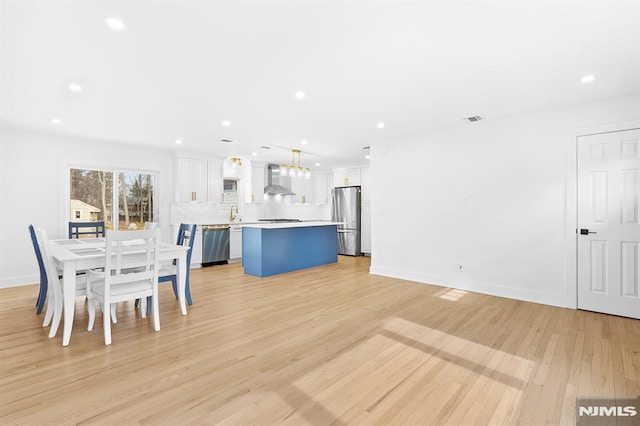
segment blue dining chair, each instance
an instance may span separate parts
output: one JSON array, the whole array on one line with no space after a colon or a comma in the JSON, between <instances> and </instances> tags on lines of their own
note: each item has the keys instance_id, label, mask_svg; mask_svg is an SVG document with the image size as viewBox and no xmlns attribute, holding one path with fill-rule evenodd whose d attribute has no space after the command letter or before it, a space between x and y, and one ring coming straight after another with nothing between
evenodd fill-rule
<instances>
[{"instance_id":1,"label":"blue dining chair","mask_svg":"<svg viewBox=\"0 0 640 426\"><path fill-rule=\"evenodd\" d=\"M96 221L94 222L69 222L69 231L68 235L69 239L76 238L87 235L93 236L97 238L100 237L105 237L106 233L104 221Z\"/></svg>"},{"instance_id":2,"label":"blue dining chair","mask_svg":"<svg viewBox=\"0 0 640 426\"><path fill-rule=\"evenodd\" d=\"M36 303L37 308L36 313L39 314L41 313L45 303L47 293L48 285L46 271L43 260L41 250L39 246L37 238L35 229L33 225L29 225L28 227L32 242L38 264L40 272L40 283L38 297Z\"/></svg>"},{"instance_id":3,"label":"blue dining chair","mask_svg":"<svg viewBox=\"0 0 640 426\"><path fill-rule=\"evenodd\" d=\"M176 245L187 246L189 247L187 254L186 262L185 293L188 304L192 306L192 299L190 291L190 281L189 279L191 258L197 224L181 224L178 233ZM160 267L158 282L171 282L176 299L178 298L177 275L177 269L176 260L174 260L171 265L163 266ZM150 310L152 302L150 296L147 300L147 315L151 314Z\"/></svg>"}]
</instances>

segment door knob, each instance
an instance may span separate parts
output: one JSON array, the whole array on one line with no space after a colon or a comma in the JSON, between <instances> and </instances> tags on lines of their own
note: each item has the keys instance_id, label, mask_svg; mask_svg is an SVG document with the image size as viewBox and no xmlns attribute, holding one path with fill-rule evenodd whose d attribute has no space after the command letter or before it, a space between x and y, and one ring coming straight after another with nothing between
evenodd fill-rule
<instances>
[{"instance_id":1,"label":"door knob","mask_svg":"<svg viewBox=\"0 0 640 426\"><path fill-rule=\"evenodd\" d=\"M590 231L587 229L580 229L580 235L597 234L597 232L591 231Z\"/></svg>"}]
</instances>

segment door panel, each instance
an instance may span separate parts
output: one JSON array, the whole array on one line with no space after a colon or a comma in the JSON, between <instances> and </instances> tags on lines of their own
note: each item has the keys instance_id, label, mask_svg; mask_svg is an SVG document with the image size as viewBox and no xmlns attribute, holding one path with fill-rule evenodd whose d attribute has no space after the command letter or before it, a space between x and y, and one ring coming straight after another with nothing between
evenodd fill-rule
<instances>
[{"instance_id":1,"label":"door panel","mask_svg":"<svg viewBox=\"0 0 640 426\"><path fill-rule=\"evenodd\" d=\"M580 137L577 144L578 184L578 308L588 310L636 318L640 318L640 293L639 289L640 271L640 129Z\"/></svg>"}]
</instances>

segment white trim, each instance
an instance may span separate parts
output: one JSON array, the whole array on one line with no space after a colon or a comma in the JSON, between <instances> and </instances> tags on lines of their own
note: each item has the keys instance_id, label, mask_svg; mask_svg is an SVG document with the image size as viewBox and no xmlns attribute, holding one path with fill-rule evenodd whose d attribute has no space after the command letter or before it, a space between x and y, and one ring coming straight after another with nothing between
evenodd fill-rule
<instances>
[{"instance_id":1,"label":"white trim","mask_svg":"<svg viewBox=\"0 0 640 426\"><path fill-rule=\"evenodd\" d=\"M578 228L577 217L577 141L578 137L599 134L629 130L640 128L640 119L572 129L569 133L567 143L566 196L566 269L567 307L577 309L578 286L577 275L577 238L576 229Z\"/></svg>"},{"instance_id":2,"label":"white trim","mask_svg":"<svg viewBox=\"0 0 640 426\"><path fill-rule=\"evenodd\" d=\"M40 279L39 275L26 275L22 276L13 277L6 279L0 279L0 289L7 288L26 286L31 285L35 286L39 285ZM37 295L37 288L34 294Z\"/></svg>"},{"instance_id":3,"label":"white trim","mask_svg":"<svg viewBox=\"0 0 640 426\"><path fill-rule=\"evenodd\" d=\"M454 282L444 277L398 269L372 266L370 269L370 274L385 276L398 279L402 279L424 284L457 289L499 297L560 307L566 307L566 301L564 295L560 294L552 294L510 287L506 287L490 283L475 281L458 281Z\"/></svg>"}]
</instances>

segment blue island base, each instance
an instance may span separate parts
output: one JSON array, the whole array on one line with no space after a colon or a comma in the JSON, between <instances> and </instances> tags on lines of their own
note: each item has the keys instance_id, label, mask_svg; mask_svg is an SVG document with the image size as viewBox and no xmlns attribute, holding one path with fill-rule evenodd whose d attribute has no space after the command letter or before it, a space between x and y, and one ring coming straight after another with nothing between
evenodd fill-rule
<instances>
[{"instance_id":1,"label":"blue island base","mask_svg":"<svg viewBox=\"0 0 640 426\"><path fill-rule=\"evenodd\" d=\"M260 227L243 227L242 234L242 262L245 273L259 277L264 277L308 268L337 262L338 258L337 245L337 225L324 225L320 226L279 227L270 228Z\"/></svg>"}]
</instances>

